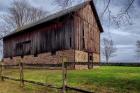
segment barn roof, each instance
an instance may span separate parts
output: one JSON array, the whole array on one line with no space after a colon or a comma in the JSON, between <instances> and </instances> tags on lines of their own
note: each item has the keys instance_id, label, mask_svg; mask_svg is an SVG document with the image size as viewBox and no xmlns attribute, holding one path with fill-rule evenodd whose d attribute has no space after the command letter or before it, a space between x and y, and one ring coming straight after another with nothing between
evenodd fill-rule
<instances>
[{"instance_id":1,"label":"barn roof","mask_svg":"<svg viewBox=\"0 0 140 93\"><path fill-rule=\"evenodd\" d=\"M38 25L52 20L57 18L61 18L60 17L70 13L75 12L79 9L83 8L84 6L90 3L90 4L92 7L93 12L95 16L96 21L100 31L103 32L103 29L99 18L94 4L93 1L94 0L89 0L91 1L86 1L82 3L71 7L60 11L53 14L49 15L46 17L40 20L30 24L26 25L21 28L16 30L9 34L3 37L4 38L11 36L18 33L22 31L24 31L30 28L34 27Z\"/></svg>"}]
</instances>

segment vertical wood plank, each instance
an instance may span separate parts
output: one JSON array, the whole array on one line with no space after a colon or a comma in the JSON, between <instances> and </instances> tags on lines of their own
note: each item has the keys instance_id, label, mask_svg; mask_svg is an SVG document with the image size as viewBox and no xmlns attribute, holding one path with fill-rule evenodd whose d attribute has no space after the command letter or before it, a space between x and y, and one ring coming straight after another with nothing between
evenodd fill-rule
<instances>
[{"instance_id":1,"label":"vertical wood plank","mask_svg":"<svg viewBox=\"0 0 140 93\"><path fill-rule=\"evenodd\" d=\"M67 81L67 66L66 65L68 64L65 63L65 59L63 59L62 66L62 70L63 82L62 89L62 93L66 93L66 89Z\"/></svg>"},{"instance_id":2,"label":"vertical wood plank","mask_svg":"<svg viewBox=\"0 0 140 93\"><path fill-rule=\"evenodd\" d=\"M1 81L4 81L3 74L3 64L0 64L0 73Z\"/></svg>"},{"instance_id":3,"label":"vertical wood plank","mask_svg":"<svg viewBox=\"0 0 140 93\"><path fill-rule=\"evenodd\" d=\"M23 87L24 85L24 80L23 67L23 63L19 63L20 75L20 86Z\"/></svg>"}]
</instances>

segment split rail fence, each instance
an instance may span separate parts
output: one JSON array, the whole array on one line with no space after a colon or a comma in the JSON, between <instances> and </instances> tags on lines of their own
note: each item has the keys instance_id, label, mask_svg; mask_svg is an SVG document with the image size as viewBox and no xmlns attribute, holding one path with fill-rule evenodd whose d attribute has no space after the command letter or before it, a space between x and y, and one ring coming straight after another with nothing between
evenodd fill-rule
<instances>
[{"instance_id":1,"label":"split rail fence","mask_svg":"<svg viewBox=\"0 0 140 93\"><path fill-rule=\"evenodd\" d=\"M93 63L91 62L76 62L78 63L74 62L64 62L61 64L28 64L20 63L16 65L5 65L1 64L0 67L0 75L1 81L5 81L6 79L8 80L19 81L20 83L20 85L21 87L25 86L25 83L29 83L38 85L42 86L46 86L46 87L58 89L62 91L62 93L66 93L69 90L75 91L83 93L94 93L87 90L85 90L78 88L72 87L67 85L67 75L68 67L73 66L74 64L74 66L78 65L82 65L86 66L85 65L91 68L92 65L93 67ZM58 87L52 84L53 85L49 84L40 82L29 80L24 79L24 70L25 68L30 69L46 68L50 68L48 67L57 68L58 66L58 69L62 70L62 86L60 87ZM14 68L19 69L19 79L7 76L3 74L5 69L7 69L5 68L16 69Z\"/></svg>"}]
</instances>

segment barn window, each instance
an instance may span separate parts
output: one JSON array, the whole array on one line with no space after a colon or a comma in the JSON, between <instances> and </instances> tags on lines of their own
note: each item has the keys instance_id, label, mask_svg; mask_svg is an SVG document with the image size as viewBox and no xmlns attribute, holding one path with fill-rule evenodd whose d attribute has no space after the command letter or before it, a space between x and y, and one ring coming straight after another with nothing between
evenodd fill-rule
<instances>
[{"instance_id":1,"label":"barn window","mask_svg":"<svg viewBox=\"0 0 140 93\"><path fill-rule=\"evenodd\" d=\"M30 41L26 41L21 44L23 44L24 54L28 55L29 54L31 53L31 41L29 40Z\"/></svg>"},{"instance_id":2,"label":"barn window","mask_svg":"<svg viewBox=\"0 0 140 93\"><path fill-rule=\"evenodd\" d=\"M24 55L21 55L21 58L24 58Z\"/></svg>"},{"instance_id":3,"label":"barn window","mask_svg":"<svg viewBox=\"0 0 140 93\"><path fill-rule=\"evenodd\" d=\"M11 57L10 55L10 59L13 59L12 55Z\"/></svg>"},{"instance_id":4,"label":"barn window","mask_svg":"<svg viewBox=\"0 0 140 93\"><path fill-rule=\"evenodd\" d=\"M93 55L94 54L90 53L88 55L88 60L89 62L93 62Z\"/></svg>"},{"instance_id":5,"label":"barn window","mask_svg":"<svg viewBox=\"0 0 140 93\"><path fill-rule=\"evenodd\" d=\"M82 36L82 49L85 49L85 36L84 29L83 27Z\"/></svg>"},{"instance_id":6,"label":"barn window","mask_svg":"<svg viewBox=\"0 0 140 93\"><path fill-rule=\"evenodd\" d=\"M16 46L16 55L19 56L23 54L23 47L22 43L17 43Z\"/></svg>"},{"instance_id":7,"label":"barn window","mask_svg":"<svg viewBox=\"0 0 140 93\"><path fill-rule=\"evenodd\" d=\"M16 55L23 57L25 55L27 55L31 53L30 51L31 49L30 50L31 46L31 41L30 40L28 41L20 42L16 44Z\"/></svg>"},{"instance_id":8,"label":"barn window","mask_svg":"<svg viewBox=\"0 0 140 93\"><path fill-rule=\"evenodd\" d=\"M37 48L36 49L34 56L34 57L38 57Z\"/></svg>"},{"instance_id":9,"label":"barn window","mask_svg":"<svg viewBox=\"0 0 140 93\"><path fill-rule=\"evenodd\" d=\"M56 55L56 51L52 51L51 54L52 55Z\"/></svg>"},{"instance_id":10,"label":"barn window","mask_svg":"<svg viewBox=\"0 0 140 93\"><path fill-rule=\"evenodd\" d=\"M93 56L89 56L89 60L92 61L93 60Z\"/></svg>"},{"instance_id":11,"label":"barn window","mask_svg":"<svg viewBox=\"0 0 140 93\"><path fill-rule=\"evenodd\" d=\"M34 57L38 57L38 54L36 53L35 52Z\"/></svg>"},{"instance_id":12,"label":"barn window","mask_svg":"<svg viewBox=\"0 0 140 93\"><path fill-rule=\"evenodd\" d=\"M88 69L94 68L93 67L93 54L92 53L88 53L88 60L89 64L88 65Z\"/></svg>"},{"instance_id":13,"label":"barn window","mask_svg":"<svg viewBox=\"0 0 140 93\"><path fill-rule=\"evenodd\" d=\"M70 36L70 49L72 46L72 38Z\"/></svg>"}]
</instances>

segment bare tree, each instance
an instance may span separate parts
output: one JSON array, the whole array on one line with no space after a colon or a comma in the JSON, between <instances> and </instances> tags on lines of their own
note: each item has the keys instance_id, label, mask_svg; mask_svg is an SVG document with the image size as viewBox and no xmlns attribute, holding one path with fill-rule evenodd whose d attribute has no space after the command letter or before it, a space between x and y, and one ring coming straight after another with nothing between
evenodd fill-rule
<instances>
[{"instance_id":1,"label":"bare tree","mask_svg":"<svg viewBox=\"0 0 140 93\"><path fill-rule=\"evenodd\" d=\"M56 3L63 8L67 7L67 6L71 5L74 0L55 0Z\"/></svg>"},{"instance_id":2,"label":"bare tree","mask_svg":"<svg viewBox=\"0 0 140 93\"><path fill-rule=\"evenodd\" d=\"M32 6L25 0L14 0L11 4L11 5L8 9L7 14L6 14L0 17L3 19L4 23L13 28L14 29L19 29L26 24L30 23L31 22L37 21L39 19L43 18L46 14L46 12L39 8L36 8Z\"/></svg>"},{"instance_id":3,"label":"bare tree","mask_svg":"<svg viewBox=\"0 0 140 93\"><path fill-rule=\"evenodd\" d=\"M3 41L2 43L1 37L2 37L7 34L9 33L9 29L10 29L12 28L8 28L10 27L5 24L2 23L4 22L0 22L0 54L3 53L3 46L2 48L3 44Z\"/></svg>"},{"instance_id":4,"label":"bare tree","mask_svg":"<svg viewBox=\"0 0 140 93\"><path fill-rule=\"evenodd\" d=\"M102 52L106 59L107 64L108 63L110 58L114 56L114 54L117 50L117 48L115 46L113 41L106 38L103 38L103 45Z\"/></svg>"},{"instance_id":5,"label":"bare tree","mask_svg":"<svg viewBox=\"0 0 140 93\"><path fill-rule=\"evenodd\" d=\"M112 10L110 9L110 5L112 1L113 3L113 0L101 0L103 1L105 6L101 14L100 15L100 19L103 19L104 15L107 14L109 15L109 21L113 23L111 24L113 24L118 27L120 27L120 25L125 24L132 24L131 19L131 17L129 13L130 8L132 7L135 0L126 0L126 4L127 2L128 4L123 6L126 6L122 9L121 9L119 13L114 15L112 14ZM60 6L64 8L68 6L73 2L76 0L55 0L56 3ZM94 2L95 5L97 1L98 1L100 0L93 0ZM86 0L82 0L80 1L84 1Z\"/></svg>"},{"instance_id":6,"label":"bare tree","mask_svg":"<svg viewBox=\"0 0 140 93\"><path fill-rule=\"evenodd\" d=\"M0 22L0 37L2 37L7 34L9 33L9 29L12 29L10 27L2 22Z\"/></svg>"},{"instance_id":7,"label":"bare tree","mask_svg":"<svg viewBox=\"0 0 140 93\"><path fill-rule=\"evenodd\" d=\"M19 29L23 26L29 23L34 22L44 17L45 17L45 16L47 12L42 10L41 8L36 8L32 6L25 0L16 0L12 1L12 2L10 6L7 10L5 15L1 15L0 18L1 18L0 23L0 52L2 52L1 49L2 51L1 47L2 49L1 45L2 47L2 42L1 37L2 37L12 31L16 29L18 30Z\"/></svg>"},{"instance_id":8,"label":"bare tree","mask_svg":"<svg viewBox=\"0 0 140 93\"><path fill-rule=\"evenodd\" d=\"M137 58L140 59L140 40L137 40L136 44L136 48Z\"/></svg>"}]
</instances>

